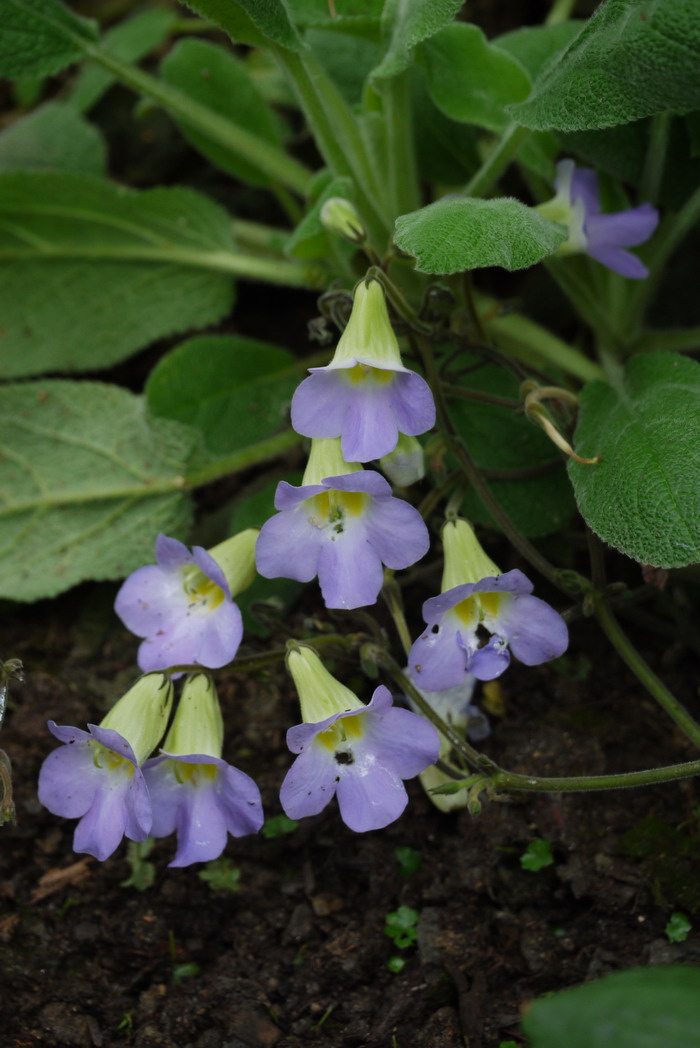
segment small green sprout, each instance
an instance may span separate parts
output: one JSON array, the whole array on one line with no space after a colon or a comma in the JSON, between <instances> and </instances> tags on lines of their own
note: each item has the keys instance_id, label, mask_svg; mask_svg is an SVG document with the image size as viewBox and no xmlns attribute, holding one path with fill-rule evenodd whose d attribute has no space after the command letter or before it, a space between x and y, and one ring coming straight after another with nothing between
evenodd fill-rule
<instances>
[{"instance_id":1,"label":"small green sprout","mask_svg":"<svg viewBox=\"0 0 700 1048\"><path fill-rule=\"evenodd\" d=\"M688 917L680 911L677 911L672 913L670 918L665 928L665 934L670 942L684 942L692 928L692 924Z\"/></svg>"},{"instance_id":2,"label":"small green sprout","mask_svg":"<svg viewBox=\"0 0 700 1048\"><path fill-rule=\"evenodd\" d=\"M402 876L407 877L417 872L422 863L422 856L420 852L408 846L405 846L394 849L394 855L397 861L399 867L399 871Z\"/></svg>"},{"instance_id":3,"label":"small green sprout","mask_svg":"<svg viewBox=\"0 0 700 1048\"><path fill-rule=\"evenodd\" d=\"M406 906L401 906L395 911L386 915L384 931L387 936L392 939L395 945L402 950L414 944L417 936L417 924L419 917L418 911Z\"/></svg>"},{"instance_id":4,"label":"small green sprout","mask_svg":"<svg viewBox=\"0 0 700 1048\"><path fill-rule=\"evenodd\" d=\"M407 963L405 958L398 956L394 956L389 959L387 963L387 967L389 971L396 974L402 971L406 964Z\"/></svg>"},{"instance_id":5,"label":"small green sprout","mask_svg":"<svg viewBox=\"0 0 700 1048\"><path fill-rule=\"evenodd\" d=\"M552 854L550 842L542 839L537 838L529 843L525 851L520 857L520 864L522 868L530 871L535 872L554 863L554 858Z\"/></svg>"},{"instance_id":6,"label":"small green sprout","mask_svg":"<svg viewBox=\"0 0 700 1048\"><path fill-rule=\"evenodd\" d=\"M148 861L147 858L153 849L155 842L153 838L147 837L143 842L129 842L127 849L126 859L131 869L130 875L125 881L121 882L121 887L132 887L139 891L145 891L155 883L156 870L154 864Z\"/></svg>"},{"instance_id":7,"label":"small green sprout","mask_svg":"<svg viewBox=\"0 0 700 1048\"><path fill-rule=\"evenodd\" d=\"M175 986L186 980L195 977L200 974L200 966L193 962L176 966L173 970L171 980Z\"/></svg>"},{"instance_id":8,"label":"small green sprout","mask_svg":"<svg viewBox=\"0 0 700 1048\"><path fill-rule=\"evenodd\" d=\"M241 870L232 863L230 859L224 858L219 858L208 863L198 874L199 878L209 885L212 890L234 893L240 891Z\"/></svg>"},{"instance_id":9,"label":"small green sprout","mask_svg":"<svg viewBox=\"0 0 700 1048\"><path fill-rule=\"evenodd\" d=\"M277 837L292 833L298 828L299 823L284 814L280 814L267 819L261 829L262 836L268 839L273 839Z\"/></svg>"}]
</instances>

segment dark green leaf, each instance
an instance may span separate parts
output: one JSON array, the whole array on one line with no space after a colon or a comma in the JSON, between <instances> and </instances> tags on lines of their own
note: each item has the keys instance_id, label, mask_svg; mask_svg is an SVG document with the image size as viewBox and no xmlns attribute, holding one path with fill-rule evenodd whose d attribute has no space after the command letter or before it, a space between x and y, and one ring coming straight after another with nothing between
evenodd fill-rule
<instances>
[{"instance_id":1,"label":"dark green leaf","mask_svg":"<svg viewBox=\"0 0 700 1048\"><path fill-rule=\"evenodd\" d=\"M234 42L249 44L253 46L266 46L271 41L293 51L301 51L302 43L290 17L286 0L183 0L187 5L199 14L224 30Z\"/></svg>"},{"instance_id":2,"label":"dark green leaf","mask_svg":"<svg viewBox=\"0 0 700 1048\"><path fill-rule=\"evenodd\" d=\"M525 26L497 37L492 43L498 48L503 49L516 58L529 74L531 79L535 80L548 62L560 54L580 32L586 23L581 20L572 20L550 25Z\"/></svg>"},{"instance_id":3,"label":"dark green leaf","mask_svg":"<svg viewBox=\"0 0 700 1048\"><path fill-rule=\"evenodd\" d=\"M555 859L552 854L550 842L543 839L535 839L528 844L525 851L520 857L520 864L522 868L531 872L536 872L553 864Z\"/></svg>"},{"instance_id":4,"label":"dark green leaf","mask_svg":"<svg viewBox=\"0 0 700 1048\"><path fill-rule=\"evenodd\" d=\"M163 79L194 100L275 146L281 146L280 127L277 118L253 83L244 64L231 53L206 41L185 38L170 51L160 68ZM237 178L255 185L269 185L270 177L246 160L181 120L176 121L191 144L218 167Z\"/></svg>"},{"instance_id":5,"label":"dark green leaf","mask_svg":"<svg viewBox=\"0 0 700 1048\"><path fill-rule=\"evenodd\" d=\"M524 1016L523 1027L532 1048L601 1048L605 1045L611 1048L700 1048L700 1027L698 1023L698 1001L700 997L700 969L694 967L670 966L634 969L610 975L600 980L535 1001Z\"/></svg>"},{"instance_id":6,"label":"dark green leaf","mask_svg":"<svg viewBox=\"0 0 700 1048\"><path fill-rule=\"evenodd\" d=\"M450 274L468 269L495 266L515 270L531 266L553 252L568 237L564 228L547 220L535 210L512 198L483 200L461 196L443 198L435 203L397 219L395 239L401 249L416 258L416 269L420 272L435 274Z\"/></svg>"},{"instance_id":7,"label":"dark green leaf","mask_svg":"<svg viewBox=\"0 0 700 1048\"><path fill-rule=\"evenodd\" d=\"M609 127L672 109L692 109L700 107L700 78L697 71L700 58L700 4L695 0L669 0L651 4L646 0L606 0L566 50L547 65L535 82L532 94L528 100L509 108L517 122L536 129L580 130Z\"/></svg>"},{"instance_id":8,"label":"dark green leaf","mask_svg":"<svg viewBox=\"0 0 700 1048\"><path fill-rule=\"evenodd\" d=\"M83 43L97 40L98 35L95 23L77 16L57 0L2 0L2 13L0 17L0 76L12 78L52 75L83 57Z\"/></svg>"},{"instance_id":9,"label":"dark green leaf","mask_svg":"<svg viewBox=\"0 0 700 1048\"><path fill-rule=\"evenodd\" d=\"M600 464L588 466L570 461L569 470L578 506L587 523L604 541L642 563L666 568L683 566L700 560L700 364L690 359L672 353L656 353L632 358L617 389L598 381L583 388L574 447L583 457L602 456Z\"/></svg>"},{"instance_id":10,"label":"dark green leaf","mask_svg":"<svg viewBox=\"0 0 700 1048\"><path fill-rule=\"evenodd\" d=\"M54 169L84 173L99 176L106 174L106 148L101 135L97 128L80 117L71 107L59 102L48 102L13 124L0 134L0 171Z\"/></svg>"},{"instance_id":11,"label":"dark green leaf","mask_svg":"<svg viewBox=\"0 0 700 1048\"><path fill-rule=\"evenodd\" d=\"M418 44L428 39L451 22L462 6L464 0L385 0L381 23L386 49L383 59L373 72L373 77L378 79L392 77L404 71L410 64L413 51Z\"/></svg>"},{"instance_id":12,"label":"dark green leaf","mask_svg":"<svg viewBox=\"0 0 700 1048\"><path fill-rule=\"evenodd\" d=\"M181 489L181 478L191 457L196 437L190 429L168 420L146 418L144 399L116 387L99 383L50 380L37 383L7 384L0 391L0 596L24 602L54 595L83 580L120 578L152 559L154 537L159 531L182 537L190 518L190 502Z\"/></svg>"}]
</instances>

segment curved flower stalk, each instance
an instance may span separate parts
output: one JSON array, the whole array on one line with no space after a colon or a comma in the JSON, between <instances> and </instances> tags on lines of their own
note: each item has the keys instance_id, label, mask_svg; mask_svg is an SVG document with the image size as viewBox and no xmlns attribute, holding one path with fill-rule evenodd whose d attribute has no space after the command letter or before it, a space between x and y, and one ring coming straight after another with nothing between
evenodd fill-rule
<instances>
[{"instance_id":1,"label":"curved flower stalk","mask_svg":"<svg viewBox=\"0 0 700 1048\"><path fill-rule=\"evenodd\" d=\"M565 622L557 612L542 600L531 595L534 587L522 572L516 569L502 574L481 548L469 523L460 519L446 523L442 534L445 560L441 595L427 600L423 606L423 617L429 627L413 645L409 654L409 665L413 679L420 687L434 692L458 686L470 672L479 680L491 680L501 675L510 664L510 653L527 665L536 665L560 656L568 647L568 632ZM477 631L481 626L492 636L481 646Z\"/></svg>"},{"instance_id":2,"label":"curved flower stalk","mask_svg":"<svg viewBox=\"0 0 700 1048\"><path fill-rule=\"evenodd\" d=\"M219 668L233 660L241 642L243 630L241 614L232 598L251 584L255 574L254 550L258 532L249 528L208 551L196 545L191 551L176 539L160 534L156 541L156 564L137 569L122 584L115 601L115 611L127 628L142 639L138 654L138 666L145 672L185 663L198 664L208 668Z\"/></svg>"},{"instance_id":3,"label":"curved flower stalk","mask_svg":"<svg viewBox=\"0 0 700 1048\"><path fill-rule=\"evenodd\" d=\"M593 169L577 168L573 161L566 159L558 163L555 181L556 196L536 208L547 218L568 227L569 237L558 249L556 253L562 255L585 253L608 268L628 278L642 279L648 276L648 269L635 255L624 249L642 244L652 235L658 225L659 214L650 203L618 212L602 214L597 175Z\"/></svg>"},{"instance_id":4,"label":"curved flower stalk","mask_svg":"<svg viewBox=\"0 0 700 1048\"><path fill-rule=\"evenodd\" d=\"M251 778L222 759L223 725L218 699L212 682L207 674L195 674L186 680L174 720L166 738L160 755L149 760L144 767L144 777L150 793L153 812L151 835L158 838L177 832L177 852L170 866L180 867L217 858L223 851L229 834L236 837L258 832L264 820L259 789Z\"/></svg>"},{"instance_id":5,"label":"curved flower stalk","mask_svg":"<svg viewBox=\"0 0 700 1048\"><path fill-rule=\"evenodd\" d=\"M429 549L429 535L419 512L407 502L393 497L389 483L375 471L364 471L359 465L345 462L337 440L313 440L308 464L300 488L281 481L275 495L275 506L280 512L262 526L256 549L258 572L265 577L285 577L307 582L318 576L326 607L350 609L375 604L383 582L383 565L393 569L405 568L422 558Z\"/></svg>"},{"instance_id":6,"label":"curved flower stalk","mask_svg":"<svg viewBox=\"0 0 700 1048\"><path fill-rule=\"evenodd\" d=\"M427 720L405 709L393 707L390 691L384 685L377 688L367 706L328 672L312 649L300 645L289 652L287 662L299 694L303 723L289 729L286 739L290 750L298 755L283 782L280 793L283 809L291 819L319 814L336 795L342 819L351 830L363 832L384 827L398 818L407 806L408 797L402 780L413 777L436 760L440 749L439 734Z\"/></svg>"},{"instance_id":7,"label":"curved flower stalk","mask_svg":"<svg viewBox=\"0 0 700 1048\"><path fill-rule=\"evenodd\" d=\"M63 745L47 757L40 770L38 791L40 802L54 814L80 820L75 830L73 847L76 852L90 854L102 861L113 853L124 836L136 842L144 841L151 831L152 815L151 803L141 766L159 742L165 730L172 703L173 685L162 673L143 676L115 705L99 725L88 724L88 730L48 722L49 730Z\"/></svg>"},{"instance_id":8,"label":"curved flower stalk","mask_svg":"<svg viewBox=\"0 0 700 1048\"><path fill-rule=\"evenodd\" d=\"M347 461L364 462L387 455L396 447L400 432L414 437L429 430L435 424L435 408L431 390L423 378L403 365L397 340L389 319L383 287L375 278L359 282L355 292L352 312L329 366L310 369L310 376L303 380L295 392L291 407L292 426L297 432L312 438L341 438L343 455Z\"/></svg>"}]
</instances>

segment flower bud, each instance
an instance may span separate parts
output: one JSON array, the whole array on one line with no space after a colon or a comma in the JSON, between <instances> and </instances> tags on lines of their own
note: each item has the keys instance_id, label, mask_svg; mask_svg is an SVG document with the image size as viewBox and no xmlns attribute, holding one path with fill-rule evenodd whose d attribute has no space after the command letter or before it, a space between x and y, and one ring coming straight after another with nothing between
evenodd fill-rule
<instances>
[{"instance_id":1,"label":"flower bud","mask_svg":"<svg viewBox=\"0 0 700 1048\"><path fill-rule=\"evenodd\" d=\"M349 200L338 197L331 197L323 205L320 212L320 221L326 229L358 245L363 243L366 239L367 234L356 208Z\"/></svg>"},{"instance_id":2,"label":"flower bud","mask_svg":"<svg viewBox=\"0 0 700 1048\"><path fill-rule=\"evenodd\" d=\"M360 359L365 366L392 371L406 371L403 365L397 338L390 322L383 285L376 278L364 278L355 288L353 306L348 323L340 338L330 367L348 366L348 362L354 364Z\"/></svg>"},{"instance_id":3,"label":"flower bud","mask_svg":"<svg viewBox=\"0 0 700 1048\"><path fill-rule=\"evenodd\" d=\"M333 476L345 476L363 469L359 464L346 462L342 454L340 438L316 438L312 440L307 466L302 479L302 486L321 484L327 478Z\"/></svg>"},{"instance_id":4,"label":"flower bud","mask_svg":"<svg viewBox=\"0 0 700 1048\"><path fill-rule=\"evenodd\" d=\"M221 757L223 746L223 721L217 694L211 677L203 672L187 676L173 722L161 748L169 755L178 756L194 754Z\"/></svg>"},{"instance_id":5,"label":"flower bud","mask_svg":"<svg viewBox=\"0 0 700 1048\"><path fill-rule=\"evenodd\" d=\"M445 524L442 531L442 537L444 557L444 568L441 588L443 593L455 587L468 583L476 583L482 579L502 575L501 571L484 551L474 533L472 526L464 519L458 518Z\"/></svg>"},{"instance_id":6,"label":"flower bud","mask_svg":"<svg viewBox=\"0 0 700 1048\"><path fill-rule=\"evenodd\" d=\"M259 529L249 528L215 546L208 551L221 568L228 583L232 598L250 586L256 576L255 559L255 547L259 533Z\"/></svg>"},{"instance_id":7,"label":"flower bud","mask_svg":"<svg viewBox=\"0 0 700 1048\"><path fill-rule=\"evenodd\" d=\"M292 676L299 696L302 718L305 723L316 724L337 713L366 708L353 692L334 678L323 665L320 658L311 647L290 642L286 659L287 667Z\"/></svg>"},{"instance_id":8,"label":"flower bud","mask_svg":"<svg viewBox=\"0 0 700 1048\"><path fill-rule=\"evenodd\" d=\"M394 450L380 459L380 467L393 485L400 487L406 487L423 479L425 475L425 465L423 448L417 438L400 433L397 444Z\"/></svg>"},{"instance_id":9,"label":"flower bud","mask_svg":"<svg viewBox=\"0 0 700 1048\"><path fill-rule=\"evenodd\" d=\"M154 672L142 676L134 685L114 706L101 721L100 727L115 730L130 744L139 764L146 760L156 747L163 736L171 711L173 696L173 685L165 674Z\"/></svg>"}]
</instances>

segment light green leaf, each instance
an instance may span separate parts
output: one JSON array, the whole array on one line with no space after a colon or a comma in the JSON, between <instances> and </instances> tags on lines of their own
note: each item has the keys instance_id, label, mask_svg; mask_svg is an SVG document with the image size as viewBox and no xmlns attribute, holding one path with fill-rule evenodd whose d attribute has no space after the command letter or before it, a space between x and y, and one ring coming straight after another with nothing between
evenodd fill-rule
<instances>
[{"instance_id":1,"label":"light green leaf","mask_svg":"<svg viewBox=\"0 0 700 1048\"><path fill-rule=\"evenodd\" d=\"M178 17L176 12L163 9L155 9L142 12L121 22L104 34L101 41L102 49L126 62L137 62L159 46L168 36ZM72 85L65 99L66 103L79 112L84 113L95 105L115 80L112 73L100 66L89 64L82 69Z\"/></svg>"},{"instance_id":2,"label":"light green leaf","mask_svg":"<svg viewBox=\"0 0 700 1048\"><path fill-rule=\"evenodd\" d=\"M606 542L641 563L666 568L682 566L700 561L700 364L690 359L672 353L656 353L635 357L627 365L619 389L600 382L589 383L581 392L579 420L575 436L575 450L584 457L601 456L600 464L587 466L570 461L569 470L579 508L590 527Z\"/></svg>"},{"instance_id":3,"label":"light green leaf","mask_svg":"<svg viewBox=\"0 0 700 1048\"><path fill-rule=\"evenodd\" d=\"M54 169L78 172L100 176L106 174L106 150L104 142L98 129L83 119L70 106L57 102L48 102L13 124L0 134L0 171Z\"/></svg>"},{"instance_id":4,"label":"light green leaf","mask_svg":"<svg viewBox=\"0 0 700 1048\"><path fill-rule=\"evenodd\" d=\"M568 237L564 228L546 219L535 210L512 198L485 200L463 197L450 198L446 197L426 207L398 218L396 224L395 241L402 250L415 257L417 271L433 274L450 274L468 269L492 266L515 270L531 266L553 252Z\"/></svg>"},{"instance_id":5,"label":"light green leaf","mask_svg":"<svg viewBox=\"0 0 700 1048\"><path fill-rule=\"evenodd\" d=\"M282 143L278 120L253 83L244 64L231 53L206 41L185 38L176 45L161 64L160 71L165 82L175 87L202 105L276 146ZM255 185L269 185L271 179L257 167L193 127L183 120L177 118L178 125L192 145L218 167L237 178Z\"/></svg>"},{"instance_id":6,"label":"light green leaf","mask_svg":"<svg viewBox=\"0 0 700 1048\"><path fill-rule=\"evenodd\" d=\"M382 60L372 74L375 79L393 77L404 71L410 64L414 48L423 41L428 39L451 22L462 6L464 0L385 0L381 22L382 34L386 44L386 51Z\"/></svg>"},{"instance_id":7,"label":"light green leaf","mask_svg":"<svg viewBox=\"0 0 700 1048\"><path fill-rule=\"evenodd\" d=\"M85 579L118 579L152 558L154 536L160 531L182 537L190 518L189 499L181 492L182 478L196 438L191 430L171 421L147 418L144 399L116 387L100 383L51 380L38 383L10 384L0 388L0 597L26 601L54 595Z\"/></svg>"},{"instance_id":8,"label":"light green leaf","mask_svg":"<svg viewBox=\"0 0 700 1048\"><path fill-rule=\"evenodd\" d=\"M12 78L52 75L83 57L83 41L95 41L98 37L96 23L78 16L57 0L2 0L2 12L0 16L0 76Z\"/></svg>"},{"instance_id":9,"label":"light green leaf","mask_svg":"<svg viewBox=\"0 0 700 1048\"><path fill-rule=\"evenodd\" d=\"M201 15L223 29L233 41L258 46L268 46L271 41L293 51L300 51L303 45L289 15L286 0L183 0L187 5Z\"/></svg>"},{"instance_id":10,"label":"light green leaf","mask_svg":"<svg viewBox=\"0 0 700 1048\"><path fill-rule=\"evenodd\" d=\"M154 414L187 423L201 431L209 457L218 457L260 441L287 424L289 401L300 376L299 367L290 353L282 348L255 340L233 336L205 336L184 341L163 358L150 373L146 387L149 406Z\"/></svg>"},{"instance_id":11,"label":"light green leaf","mask_svg":"<svg viewBox=\"0 0 700 1048\"><path fill-rule=\"evenodd\" d=\"M700 1027L697 1020L700 991L700 968L687 966L659 966L618 972L599 980L537 1000L526 1012L523 1027L532 1048L601 1048L606 1045L616 1048L700 1048Z\"/></svg>"},{"instance_id":12,"label":"light green leaf","mask_svg":"<svg viewBox=\"0 0 700 1048\"><path fill-rule=\"evenodd\" d=\"M695 0L670 0L649 4L647 0L607 0L598 9L580 33L562 54L546 65L537 79L530 99L509 108L518 123L535 129L582 130L614 126L671 109L691 109L700 107L700 78L697 73L700 60L700 4Z\"/></svg>"},{"instance_id":13,"label":"light green leaf","mask_svg":"<svg viewBox=\"0 0 700 1048\"><path fill-rule=\"evenodd\" d=\"M541 429L510 407L456 398L450 400L450 417L476 465L482 469L494 471L535 470L534 475L508 479L489 478L488 482L494 495L513 522L529 538L555 533L567 524L575 509L573 493L557 451ZM470 371L460 384L478 392L519 401L519 384L515 377L501 367L489 364ZM461 510L476 523L495 524L476 493L470 488L464 499ZM460 358L461 365L468 366L469 358Z\"/></svg>"},{"instance_id":14,"label":"light green leaf","mask_svg":"<svg viewBox=\"0 0 700 1048\"><path fill-rule=\"evenodd\" d=\"M434 102L445 115L455 120L471 123L500 133L510 121L502 108L508 103L517 102L527 97L530 91L530 78L519 62L506 52L489 44L480 28L467 23L456 23L446 27L420 46L419 59L425 66L428 90Z\"/></svg>"},{"instance_id":15,"label":"light green leaf","mask_svg":"<svg viewBox=\"0 0 700 1048\"><path fill-rule=\"evenodd\" d=\"M0 308L3 318L0 340L0 375L7 378L50 370L90 370L108 366L165 335L216 322L232 308L232 279L223 269L227 252L232 250L231 222L226 212L205 197L183 187L136 192L96 178L69 173L15 172L0 174Z\"/></svg>"}]
</instances>

